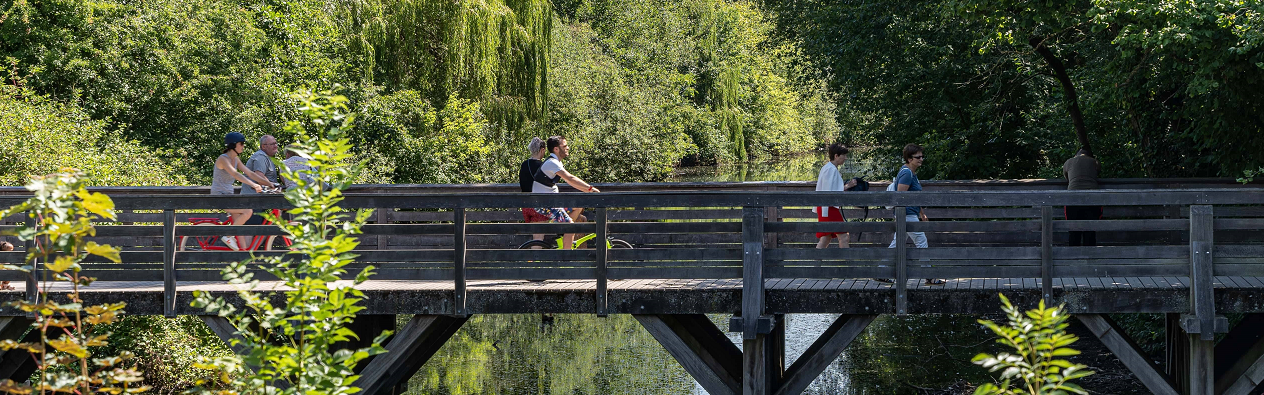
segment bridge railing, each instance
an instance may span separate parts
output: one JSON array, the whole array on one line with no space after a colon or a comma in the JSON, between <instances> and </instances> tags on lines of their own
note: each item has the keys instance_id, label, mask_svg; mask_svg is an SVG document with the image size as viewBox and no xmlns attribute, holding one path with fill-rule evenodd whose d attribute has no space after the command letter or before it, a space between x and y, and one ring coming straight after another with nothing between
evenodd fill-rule
<instances>
[{"instance_id":1,"label":"bridge railing","mask_svg":"<svg viewBox=\"0 0 1264 395\"><path fill-rule=\"evenodd\" d=\"M601 296L609 279L802 279L895 278L896 312L902 312L909 278L1022 278L1052 294L1053 278L1078 278L1090 283L1108 277L1166 278L1189 277L1205 265L1208 276L1264 277L1264 192L1258 189L1226 188L1222 189L1047 191L846 192L840 194L792 191L679 191L544 195L513 193L349 193L344 208L378 210L373 223L364 227L359 263L378 267L375 279L452 281L459 298L470 280L595 280ZM94 261L84 264L84 272L105 281L162 281L171 301L180 281L218 281L225 262L251 259L252 252L201 251L182 241L191 237L225 235L281 235L275 226L189 226L188 217L224 217L214 209L287 206L280 196L143 195L117 194L112 196L122 213L118 222L98 227L98 241L123 247L123 264ZM594 233L630 240L635 249L607 249L605 243L592 243L582 250L519 250L515 247L535 234ZM518 207L586 207L591 222L571 224L524 224ZM853 249L815 249L815 232L850 232ZM1063 221L1062 206L1105 206L1105 220ZM851 222L815 223L810 206L843 206ZM1064 232L1097 230L1101 246L1064 247ZM885 207L923 206L932 221L906 223ZM927 232L931 248L917 249L905 244L905 232ZM0 272L2 278L27 281L32 288L36 277L18 272ZM22 262L23 252L0 253L4 262ZM22 195L0 196L0 204L15 205ZM284 247L276 251L255 251L252 256L285 255ZM892 238L902 241L894 248L886 248ZM268 278L261 268L253 270L259 278ZM1204 251L1207 259L1203 266L1196 265Z\"/></svg>"}]
</instances>

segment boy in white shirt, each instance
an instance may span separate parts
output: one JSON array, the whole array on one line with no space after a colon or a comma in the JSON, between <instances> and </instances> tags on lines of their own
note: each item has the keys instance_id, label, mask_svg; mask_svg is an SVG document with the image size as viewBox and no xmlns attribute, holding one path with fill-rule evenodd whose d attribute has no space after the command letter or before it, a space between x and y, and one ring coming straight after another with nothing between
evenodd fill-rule
<instances>
[{"instance_id":1,"label":"boy in white shirt","mask_svg":"<svg viewBox=\"0 0 1264 395\"><path fill-rule=\"evenodd\" d=\"M533 193L559 193L556 183L564 181L569 185L581 191L588 192L600 192L598 189L566 171L561 161L569 156L569 146L565 138L560 136L552 136L546 140L546 149L550 153L540 168L544 180L548 184L543 184L538 181L533 184ZM549 218L550 222L561 223L570 223L576 220L583 221L582 217L573 219L572 216L578 216L582 209L577 208L573 210L561 207L534 208L539 213ZM563 249L572 249L575 234L564 234L563 239Z\"/></svg>"},{"instance_id":2,"label":"boy in white shirt","mask_svg":"<svg viewBox=\"0 0 1264 395\"><path fill-rule=\"evenodd\" d=\"M844 181L838 168L846 162L849 151L844 145L836 143L829 146L829 160L822 168L818 176L816 191L828 191L841 192L855 186L855 180ZM845 220L841 212L841 208L836 206L819 206L812 209L817 213L819 222L841 222ZM849 248L849 233L845 232L838 233L830 232L817 232L818 241L817 248L826 248L829 244L831 238L838 238L839 248Z\"/></svg>"}]
</instances>

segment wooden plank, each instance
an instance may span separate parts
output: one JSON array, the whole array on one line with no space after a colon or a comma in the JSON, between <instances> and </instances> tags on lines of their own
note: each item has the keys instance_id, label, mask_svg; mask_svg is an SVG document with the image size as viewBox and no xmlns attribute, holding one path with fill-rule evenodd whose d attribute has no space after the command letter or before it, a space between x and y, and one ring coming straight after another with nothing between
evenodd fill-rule
<instances>
[{"instance_id":1,"label":"wooden plank","mask_svg":"<svg viewBox=\"0 0 1264 395\"><path fill-rule=\"evenodd\" d=\"M743 353L703 316L705 323L695 317L691 318L684 315L633 315L642 325L708 393L735 395L741 391L739 364Z\"/></svg>"},{"instance_id":2,"label":"wooden plank","mask_svg":"<svg viewBox=\"0 0 1264 395\"><path fill-rule=\"evenodd\" d=\"M743 338L747 340L754 340L757 334L758 320L764 313L764 262L763 251L765 219L765 212L762 207L744 207L743 212L743 240L744 258L742 302Z\"/></svg>"},{"instance_id":3,"label":"wooden plank","mask_svg":"<svg viewBox=\"0 0 1264 395\"><path fill-rule=\"evenodd\" d=\"M1214 246L1213 211L1212 207L1208 205L1196 205L1190 207L1190 271L1191 285L1190 289L1191 311L1199 321L1199 330L1200 340L1207 341L1214 340L1214 327L1215 313L1212 281L1214 276L1212 251ZM1190 356L1201 361L1202 356Z\"/></svg>"},{"instance_id":4,"label":"wooden plank","mask_svg":"<svg viewBox=\"0 0 1264 395\"><path fill-rule=\"evenodd\" d=\"M163 272L164 294L164 317L173 318L176 316L176 304L177 290L175 257L177 240L175 234L175 214L174 210L164 210L164 217L162 233L163 241Z\"/></svg>"},{"instance_id":5,"label":"wooden plank","mask_svg":"<svg viewBox=\"0 0 1264 395\"><path fill-rule=\"evenodd\" d=\"M1052 221L1052 208L1049 206L1041 206L1041 261L1042 297L1047 305L1053 305L1052 292L1052 280L1053 272L1052 253L1053 243L1052 232L1053 228Z\"/></svg>"},{"instance_id":6,"label":"wooden plank","mask_svg":"<svg viewBox=\"0 0 1264 395\"><path fill-rule=\"evenodd\" d=\"M801 393L829 366L834 362L848 346L877 316L873 315L841 315L804 352L791 366L787 368L775 395L796 395Z\"/></svg>"},{"instance_id":7,"label":"wooden plank","mask_svg":"<svg viewBox=\"0 0 1264 395\"><path fill-rule=\"evenodd\" d=\"M902 315L907 313L907 291L908 267L907 230L906 207L898 206L894 209L895 216L896 232L894 237L895 243L895 256L894 263L896 275L894 279L896 292L895 299L896 314Z\"/></svg>"},{"instance_id":8,"label":"wooden plank","mask_svg":"<svg viewBox=\"0 0 1264 395\"><path fill-rule=\"evenodd\" d=\"M454 301L455 311L457 315L466 315L467 299L467 284L466 277L467 273L466 260L467 256L466 239L466 210L463 208L458 208L453 211L453 236L454 240L453 257Z\"/></svg>"},{"instance_id":9,"label":"wooden plank","mask_svg":"<svg viewBox=\"0 0 1264 395\"><path fill-rule=\"evenodd\" d=\"M1188 230L1188 221L1180 219L1134 219L1120 220L1061 220L1053 223L1053 231L1059 232L1072 231L1109 231L1120 232L1173 230L1182 231Z\"/></svg>"},{"instance_id":10,"label":"wooden plank","mask_svg":"<svg viewBox=\"0 0 1264 395\"><path fill-rule=\"evenodd\" d=\"M412 377L469 318L433 315L414 315L404 327L398 331L384 347L388 352L373 357L364 367L360 376L352 385L361 388L361 394L388 395L400 384ZM368 334L361 334L362 338Z\"/></svg>"},{"instance_id":11,"label":"wooden plank","mask_svg":"<svg viewBox=\"0 0 1264 395\"><path fill-rule=\"evenodd\" d=\"M33 258L29 265L31 269L27 272L26 281L26 301L33 304L38 302L39 293L38 282L42 270L38 260ZM33 213L27 212L25 224L25 228L34 228L37 226ZM25 251L28 255L36 249L35 245L33 240L25 240Z\"/></svg>"},{"instance_id":12,"label":"wooden plank","mask_svg":"<svg viewBox=\"0 0 1264 395\"><path fill-rule=\"evenodd\" d=\"M608 226L607 219L608 214L606 208L596 208L594 214L594 220L596 227L596 237L594 241L596 252L596 272L595 309L599 317L603 317L607 315L607 297L608 279L607 267L609 256L608 252L607 237Z\"/></svg>"},{"instance_id":13,"label":"wooden plank","mask_svg":"<svg viewBox=\"0 0 1264 395\"><path fill-rule=\"evenodd\" d=\"M1109 348L1112 352L1142 383L1150 391L1154 394L1163 395L1178 395L1181 393L1176 390L1170 377L1160 372L1155 364L1139 350L1137 346L1108 316L1099 314L1077 314L1076 316L1105 345Z\"/></svg>"}]
</instances>

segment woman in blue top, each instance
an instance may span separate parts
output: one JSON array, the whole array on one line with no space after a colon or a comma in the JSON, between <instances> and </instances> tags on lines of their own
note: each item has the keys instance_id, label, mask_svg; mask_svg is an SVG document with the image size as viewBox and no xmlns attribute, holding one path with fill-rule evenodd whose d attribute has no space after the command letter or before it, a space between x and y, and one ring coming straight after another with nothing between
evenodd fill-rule
<instances>
[{"instance_id":1,"label":"woman in blue top","mask_svg":"<svg viewBox=\"0 0 1264 395\"><path fill-rule=\"evenodd\" d=\"M922 187L916 175L916 171L924 162L925 157L923 147L916 144L907 144L902 151L905 164L898 173L894 181L897 191L921 191ZM921 207L907 206L904 213L907 222L927 221L927 218ZM917 248L928 248L928 243L924 232L907 232L908 237L912 240ZM944 284L943 280L931 279L926 279L926 285L937 285ZM899 240L893 239L888 248L894 248Z\"/></svg>"}]
</instances>

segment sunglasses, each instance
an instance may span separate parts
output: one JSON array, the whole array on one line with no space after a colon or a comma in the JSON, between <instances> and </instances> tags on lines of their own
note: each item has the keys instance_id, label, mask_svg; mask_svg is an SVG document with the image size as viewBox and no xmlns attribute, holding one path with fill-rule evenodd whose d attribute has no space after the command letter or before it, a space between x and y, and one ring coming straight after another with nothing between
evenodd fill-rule
<instances>
[{"instance_id":1,"label":"sunglasses","mask_svg":"<svg viewBox=\"0 0 1264 395\"><path fill-rule=\"evenodd\" d=\"M917 156L911 156L912 159L917 159L921 160L925 158L925 156L924 155L921 155Z\"/></svg>"}]
</instances>

